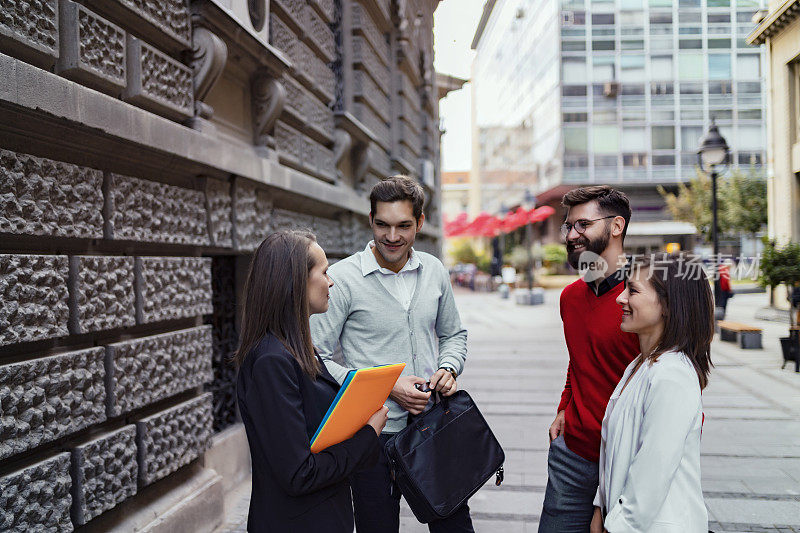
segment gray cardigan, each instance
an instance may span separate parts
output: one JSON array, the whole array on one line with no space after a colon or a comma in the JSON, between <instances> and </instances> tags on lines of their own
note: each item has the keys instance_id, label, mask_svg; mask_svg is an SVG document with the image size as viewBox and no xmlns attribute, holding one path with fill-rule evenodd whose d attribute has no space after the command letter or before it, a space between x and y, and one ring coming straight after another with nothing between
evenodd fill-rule
<instances>
[{"instance_id":1,"label":"gray cardigan","mask_svg":"<svg viewBox=\"0 0 800 533\"><path fill-rule=\"evenodd\" d=\"M328 272L334 282L331 292L329 308L326 313L313 315L311 319L311 332L316 347L333 377L341 383L349 370L371 366L404 362L406 366L402 375L415 375L427 379L440 367L449 367L461 374L466 356L467 332L462 326L455 304L447 270L437 258L424 252L414 251L419 257L420 263L416 288L408 311L387 291L378 278L380 273L369 269L362 255L371 252L364 250L332 265ZM384 431L392 433L405 428L407 412L391 399L386 404L389 408L389 420ZM332 359L340 343L343 365Z\"/></svg>"}]
</instances>

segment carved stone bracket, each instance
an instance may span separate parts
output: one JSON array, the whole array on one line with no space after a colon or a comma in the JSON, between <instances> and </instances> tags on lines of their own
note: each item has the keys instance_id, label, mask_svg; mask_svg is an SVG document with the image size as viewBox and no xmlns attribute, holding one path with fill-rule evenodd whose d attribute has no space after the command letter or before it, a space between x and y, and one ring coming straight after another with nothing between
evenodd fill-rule
<instances>
[{"instance_id":1,"label":"carved stone bracket","mask_svg":"<svg viewBox=\"0 0 800 533\"><path fill-rule=\"evenodd\" d=\"M193 32L193 40L192 61L195 102L195 115L203 119L210 119L213 114L213 108L203 101L223 72L227 60L228 52L227 46L224 41L206 27L196 26Z\"/></svg>"},{"instance_id":2,"label":"carved stone bracket","mask_svg":"<svg viewBox=\"0 0 800 533\"><path fill-rule=\"evenodd\" d=\"M334 154L337 168L349 158L351 172L354 180L353 184L356 189L362 191L366 186L366 179L370 164L369 149L371 144L375 144L376 140L370 131L350 113L344 112L337 112L334 116L336 127Z\"/></svg>"},{"instance_id":3,"label":"carved stone bracket","mask_svg":"<svg viewBox=\"0 0 800 533\"><path fill-rule=\"evenodd\" d=\"M255 122L254 137L254 142L257 146L270 148L274 149L275 145L273 134L275 123L282 111L286 101L286 90L277 78L265 71L261 71L253 78L252 93L252 103Z\"/></svg>"}]
</instances>

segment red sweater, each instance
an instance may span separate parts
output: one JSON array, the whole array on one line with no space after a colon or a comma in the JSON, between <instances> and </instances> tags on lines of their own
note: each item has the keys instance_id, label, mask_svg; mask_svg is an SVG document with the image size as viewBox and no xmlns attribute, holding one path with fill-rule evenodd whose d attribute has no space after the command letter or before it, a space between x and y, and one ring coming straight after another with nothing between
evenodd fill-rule
<instances>
[{"instance_id":1,"label":"red sweater","mask_svg":"<svg viewBox=\"0 0 800 533\"><path fill-rule=\"evenodd\" d=\"M615 300L625 287L624 281L598 297L581 278L565 288L562 292L560 300L560 311L564 327L564 332L570 359L565 387L557 411L565 410L564 441L571 451L592 462L598 462L601 436L601 426L608 400L628 365L640 353L638 335L622 332L620 328L622 310Z\"/></svg>"}]
</instances>

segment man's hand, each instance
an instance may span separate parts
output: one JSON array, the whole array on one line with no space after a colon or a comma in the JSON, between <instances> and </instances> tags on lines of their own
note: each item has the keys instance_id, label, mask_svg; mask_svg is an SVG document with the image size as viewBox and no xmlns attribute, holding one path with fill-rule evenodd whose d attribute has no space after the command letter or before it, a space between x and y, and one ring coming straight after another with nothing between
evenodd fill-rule
<instances>
[{"instance_id":1,"label":"man's hand","mask_svg":"<svg viewBox=\"0 0 800 533\"><path fill-rule=\"evenodd\" d=\"M563 410L559 411L554 421L551 425L549 429L549 435L550 443L563 433L565 414Z\"/></svg>"},{"instance_id":2,"label":"man's hand","mask_svg":"<svg viewBox=\"0 0 800 533\"><path fill-rule=\"evenodd\" d=\"M432 375L429 381L431 390L439 391L444 396L450 396L455 393L458 389L456 380L450 372L443 368L441 368Z\"/></svg>"},{"instance_id":3,"label":"man's hand","mask_svg":"<svg viewBox=\"0 0 800 533\"><path fill-rule=\"evenodd\" d=\"M422 412L427 404L430 396L430 392L422 392L415 388L415 384L422 384L426 383L426 379L416 376L401 376L395 384L389 397L396 402L404 409L412 414L416 415Z\"/></svg>"},{"instance_id":4,"label":"man's hand","mask_svg":"<svg viewBox=\"0 0 800 533\"><path fill-rule=\"evenodd\" d=\"M600 507L594 507L594 513L590 525L590 533L602 533L605 531L603 525L603 521Z\"/></svg>"}]
</instances>

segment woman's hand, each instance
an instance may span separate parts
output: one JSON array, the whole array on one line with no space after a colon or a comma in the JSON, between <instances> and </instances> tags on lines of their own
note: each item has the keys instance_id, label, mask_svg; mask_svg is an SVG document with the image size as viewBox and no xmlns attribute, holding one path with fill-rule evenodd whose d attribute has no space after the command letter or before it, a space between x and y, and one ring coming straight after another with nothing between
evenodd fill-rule
<instances>
[{"instance_id":1,"label":"woman's hand","mask_svg":"<svg viewBox=\"0 0 800 533\"><path fill-rule=\"evenodd\" d=\"M603 521L600 507L594 507L594 513L590 525L590 533L602 533L605 531L603 527Z\"/></svg>"},{"instance_id":2,"label":"woman's hand","mask_svg":"<svg viewBox=\"0 0 800 533\"><path fill-rule=\"evenodd\" d=\"M367 425L371 426L379 437L386 424L388 419L388 407L382 406L374 413L373 413L367 422Z\"/></svg>"}]
</instances>

